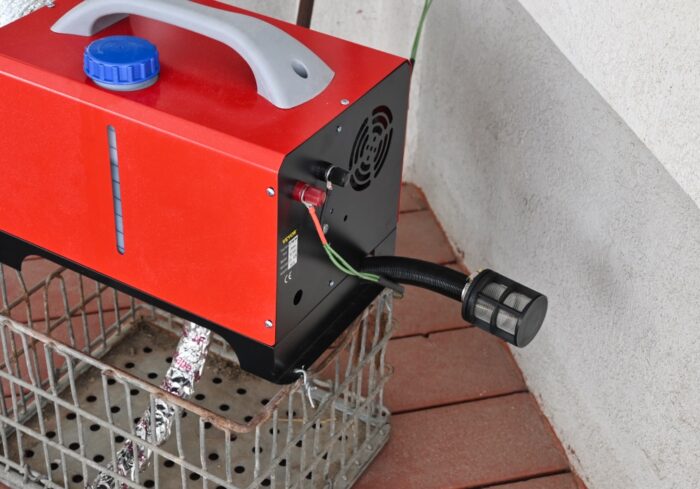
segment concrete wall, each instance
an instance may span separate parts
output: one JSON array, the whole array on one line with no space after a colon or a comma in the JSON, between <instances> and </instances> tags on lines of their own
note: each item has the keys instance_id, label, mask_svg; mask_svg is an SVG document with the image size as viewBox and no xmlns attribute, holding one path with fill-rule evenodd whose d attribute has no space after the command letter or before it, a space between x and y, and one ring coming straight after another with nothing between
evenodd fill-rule
<instances>
[{"instance_id":1,"label":"concrete wall","mask_svg":"<svg viewBox=\"0 0 700 489\"><path fill-rule=\"evenodd\" d=\"M40 8L45 4L45 0L2 0L0 3L0 28Z\"/></svg>"},{"instance_id":2,"label":"concrete wall","mask_svg":"<svg viewBox=\"0 0 700 489\"><path fill-rule=\"evenodd\" d=\"M295 22L298 8L298 0L287 0L283 1L275 0L218 0L224 3L237 6L255 11L291 22ZM50 0L0 0L0 27L21 17L47 4ZM59 2L62 0L53 0Z\"/></svg>"},{"instance_id":3,"label":"concrete wall","mask_svg":"<svg viewBox=\"0 0 700 489\"><path fill-rule=\"evenodd\" d=\"M641 22L635 45L630 25L623 44L608 30L629 24L628 14L652 2L523 2L535 18L516 0L435 1L415 75L407 176L423 187L448 233L470 267L492 266L550 295L551 312L540 337L527 349L516 352L517 361L590 489L685 489L700 487L700 373L700 212L693 197L692 176L697 170L688 136L700 128L686 86L696 88L699 77L682 67L697 61L696 57L679 66L664 57L664 36L679 44L691 31L665 24L654 31L651 21ZM313 26L350 39L407 55L418 2L403 2L402 16L398 5L382 8L372 1L320 0ZM658 123L680 112L684 101L690 111L680 118L682 137ZM674 17L660 14L660 7L641 10L662 23ZM692 11L693 1L671 2L675 12ZM604 67L585 76L579 72L594 64L601 55ZM661 71L650 69L648 59L663 67ZM566 57L577 46L574 64ZM669 80L684 80L677 91ZM561 48L547 34L551 28Z\"/></svg>"},{"instance_id":4,"label":"concrete wall","mask_svg":"<svg viewBox=\"0 0 700 489\"><path fill-rule=\"evenodd\" d=\"M700 35L697 30L700 23L700 9L697 2L690 0L676 0L665 2L653 0L619 1L599 0L522 0L521 2L578 70L586 77L655 155L684 190L700 205L700 98L697 93L700 76Z\"/></svg>"},{"instance_id":5,"label":"concrete wall","mask_svg":"<svg viewBox=\"0 0 700 489\"><path fill-rule=\"evenodd\" d=\"M496 267L551 295L551 312L541 337L529 348L515 353L531 387L540 397L544 408L592 489L641 488L688 488L700 486L700 409L700 377L697 367L700 348L700 213L695 203L620 116L582 76L519 4L513 1L443 2L435 9L423 50L417 150L412 156L411 177L423 186L454 243L464 251L467 265Z\"/></svg>"},{"instance_id":6,"label":"concrete wall","mask_svg":"<svg viewBox=\"0 0 700 489\"><path fill-rule=\"evenodd\" d=\"M299 0L217 0L223 3L247 9L290 22L296 22Z\"/></svg>"}]
</instances>

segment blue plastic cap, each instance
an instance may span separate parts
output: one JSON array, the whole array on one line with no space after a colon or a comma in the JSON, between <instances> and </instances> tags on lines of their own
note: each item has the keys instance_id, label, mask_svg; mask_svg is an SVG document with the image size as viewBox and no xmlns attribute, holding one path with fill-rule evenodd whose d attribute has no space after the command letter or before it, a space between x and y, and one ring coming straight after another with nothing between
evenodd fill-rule
<instances>
[{"instance_id":1,"label":"blue plastic cap","mask_svg":"<svg viewBox=\"0 0 700 489\"><path fill-rule=\"evenodd\" d=\"M111 36L92 42L86 49L84 55L84 70L87 76L100 86L107 89L119 91L128 91L137 90L151 86L157 81L160 70L159 55L156 46L144 39L132 36Z\"/></svg>"}]
</instances>

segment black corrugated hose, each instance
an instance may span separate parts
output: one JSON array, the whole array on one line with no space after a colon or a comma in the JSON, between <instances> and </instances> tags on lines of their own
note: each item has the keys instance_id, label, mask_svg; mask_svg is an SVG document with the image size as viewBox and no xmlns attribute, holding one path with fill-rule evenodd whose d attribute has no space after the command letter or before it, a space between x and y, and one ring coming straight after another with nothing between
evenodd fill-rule
<instances>
[{"instance_id":1,"label":"black corrugated hose","mask_svg":"<svg viewBox=\"0 0 700 489\"><path fill-rule=\"evenodd\" d=\"M468 280L467 275L453 269L416 259L392 256L377 256L375 257L368 257L363 261L359 270L366 273L370 273L385 277L397 283L412 285L431 290L452 299L461 302L462 298L462 292Z\"/></svg>"}]
</instances>

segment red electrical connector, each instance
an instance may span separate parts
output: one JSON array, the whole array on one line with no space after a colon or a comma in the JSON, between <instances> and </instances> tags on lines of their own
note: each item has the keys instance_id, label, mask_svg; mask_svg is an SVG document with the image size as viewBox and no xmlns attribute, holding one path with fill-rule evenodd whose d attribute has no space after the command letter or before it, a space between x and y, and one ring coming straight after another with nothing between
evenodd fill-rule
<instances>
[{"instance_id":1,"label":"red electrical connector","mask_svg":"<svg viewBox=\"0 0 700 489\"><path fill-rule=\"evenodd\" d=\"M296 201L316 207L321 206L326 202L326 192L303 182L298 182L295 186L292 193L292 198Z\"/></svg>"}]
</instances>

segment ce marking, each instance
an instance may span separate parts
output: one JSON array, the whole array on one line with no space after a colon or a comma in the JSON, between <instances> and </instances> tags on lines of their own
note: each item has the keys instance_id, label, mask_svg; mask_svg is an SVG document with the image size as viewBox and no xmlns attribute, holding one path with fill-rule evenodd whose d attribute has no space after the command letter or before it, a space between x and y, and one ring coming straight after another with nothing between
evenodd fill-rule
<instances>
[{"instance_id":1,"label":"ce marking","mask_svg":"<svg viewBox=\"0 0 700 489\"><path fill-rule=\"evenodd\" d=\"M284 284L288 284L289 283L293 280L292 271L291 271L285 275L284 278Z\"/></svg>"}]
</instances>

